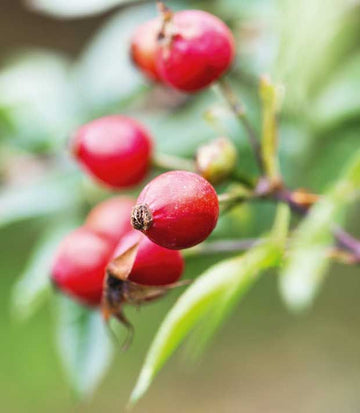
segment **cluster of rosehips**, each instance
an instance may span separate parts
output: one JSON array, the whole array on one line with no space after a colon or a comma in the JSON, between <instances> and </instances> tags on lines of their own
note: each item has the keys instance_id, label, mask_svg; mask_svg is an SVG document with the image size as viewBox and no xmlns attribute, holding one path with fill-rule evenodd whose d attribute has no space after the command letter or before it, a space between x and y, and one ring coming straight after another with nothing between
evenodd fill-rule
<instances>
[{"instance_id":1,"label":"cluster of rosehips","mask_svg":"<svg viewBox=\"0 0 360 413\"><path fill-rule=\"evenodd\" d=\"M163 294L169 286L175 285L183 273L184 263L179 250L193 246L205 240L213 230L217 222L219 211L218 197L207 176L185 171L171 171L158 176L145 186L136 201L128 197L115 197L99 204L88 215L84 225L67 236L60 246L52 270L52 279L57 288L81 302L93 306L101 305L106 318L113 315L124 322L121 307L124 302L137 303L150 300ZM181 91L192 92L202 89L217 79L229 68L234 56L234 44L232 34L225 24L213 15L200 11L189 10L173 13L164 8L161 16L142 25L133 36L131 55L135 63L146 75L154 80L163 82ZM76 159L87 172L98 181L114 189L128 188L139 184L145 177L150 167L153 149L153 142L150 135L143 126L133 119L119 115L112 115L95 120L81 127L73 136L71 148Z\"/></svg>"}]
</instances>

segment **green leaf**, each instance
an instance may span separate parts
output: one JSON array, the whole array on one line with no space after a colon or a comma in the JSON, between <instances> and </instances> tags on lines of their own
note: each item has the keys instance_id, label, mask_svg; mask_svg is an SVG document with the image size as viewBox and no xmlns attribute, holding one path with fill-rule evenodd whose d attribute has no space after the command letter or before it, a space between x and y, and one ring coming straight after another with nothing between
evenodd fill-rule
<instances>
[{"instance_id":1,"label":"green leaf","mask_svg":"<svg viewBox=\"0 0 360 413\"><path fill-rule=\"evenodd\" d=\"M57 327L57 348L64 368L72 388L79 397L89 397L100 383L102 379L109 367L113 356L113 348L107 328L99 312L82 307L65 296L59 296Z\"/></svg>"},{"instance_id":2,"label":"green leaf","mask_svg":"<svg viewBox=\"0 0 360 413\"><path fill-rule=\"evenodd\" d=\"M79 189L80 178L78 174L69 174L62 176L52 176L30 185L21 185L8 188L3 190L0 196L0 227L25 219L63 212L63 211L74 210L79 204L81 200L81 196Z\"/></svg>"},{"instance_id":3,"label":"green leaf","mask_svg":"<svg viewBox=\"0 0 360 413\"><path fill-rule=\"evenodd\" d=\"M360 179L360 150L355 156L338 181L320 200L313 208L297 229L290 244L288 258L280 277L280 292L285 302L292 311L301 311L307 309L311 304L319 289L329 266L329 246L332 240L331 228L338 217L344 210L349 202L359 195Z\"/></svg>"},{"instance_id":4,"label":"green leaf","mask_svg":"<svg viewBox=\"0 0 360 413\"><path fill-rule=\"evenodd\" d=\"M156 131L155 137L157 146L161 152L177 155L192 157L199 145L204 143L216 136L205 120L201 119L201 115L209 108L209 104L212 100L212 96L211 91L206 91L189 99L180 107L176 108L173 112L169 113L168 109L156 112L144 112L139 114L150 130ZM186 124L186 128L181 127Z\"/></svg>"},{"instance_id":5,"label":"green leaf","mask_svg":"<svg viewBox=\"0 0 360 413\"><path fill-rule=\"evenodd\" d=\"M147 81L134 66L130 59L129 48L131 37L138 25L156 15L155 5L141 6L122 11L111 18L99 31L92 40L81 57L76 69L77 81L81 91L84 100L93 112L99 113L104 112L110 107L117 105L123 101L130 98L146 86Z\"/></svg>"},{"instance_id":6,"label":"green leaf","mask_svg":"<svg viewBox=\"0 0 360 413\"><path fill-rule=\"evenodd\" d=\"M73 0L69 1L57 0L26 0L29 7L38 12L58 18L79 18L93 16L107 11L117 6L125 5L126 4L139 2L139 0Z\"/></svg>"},{"instance_id":7,"label":"green leaf","mask_svg":"<svg viewBox=\"0 0 360 413\"><path fill-rule=\"evenodd\" d=\"M360 54L353 56L341 66L341 70L337 71L335 75L330 80L329 84L316 100L313 107L313 120L322 130L325 128L330 129L342 122L355 117L359 115L360 111L360 95L357 93L360 88L360 79L359 75L360 69Z\"/></svg>"},{"instance_id":8,"label":"green leaf","mask_svg":"<svg viewBox=\"0 0 360 413\"><path fill-rule=\"evenodd\" d=\"M24 271L15 285L12 294L12 308L14 316L20 320L24 320L32 316L35 312L43 303L49 292L50 288L50 276L51 264L54 258L54 254L63 237L75 227L74 223L60 221L60 223L52 224L46 231L37 243Z\"/></svg>"},{"instance_id":9,"label":"green leaf","mask_svg":"<svg viewBox=\"0 0 360 413\"><path fill-rule=\"evenodd\" d=\"M160 328L150 348L136 385L131 396L130 404L135 404L146 392L155 376L167 360L192 329L208 315L214 313L220 303L221 309L216 316L216 322L207 330L210 337L236 303L248 290L257 279L260 272L268 268L279 264L283 252L289 217L288 207L281 207L276 222L273 233L267 242L250 250L243 255L223 261L210 268L194 282L180 298L167 315Z\"/></svg>"},{"instance_id":10,"label":"green leaf","mask_svg":"<svg viewBox=\"0 0 360 413\"><path fill-rule=\"evenodd\" d=\"M5 65L0 72L0 109L6 112L7 127L3 133L8 129L6 136L10 142L18 143L25 148L33 150L53 149L63 146L71 131L78 123L82 113L78 98L73 87L70 72L71 67L70 63L63 55L39 50L32 50L14 58Z\"/></svg>"},{"instance_id":11,"label":"green leaf","mask_svg":"<svg viewBox=\"0 0 360 413\"><path fill-rule=\"evenodd\" d=\"M338 0L304 0L296 2L289 0L281 0L277 12L275 30L278 36L278 56L274 62L275 66L271 72L286 85L286 107L298 116L302 113L307 114L312 108L310 99L312 91L327 78L332 67L334 55L340 51L334 44L341 31L345 29L348 21L344 18L351 9L351 3ZM306 55L300 65L298 58Z\"/></svg>"}]
</instances>

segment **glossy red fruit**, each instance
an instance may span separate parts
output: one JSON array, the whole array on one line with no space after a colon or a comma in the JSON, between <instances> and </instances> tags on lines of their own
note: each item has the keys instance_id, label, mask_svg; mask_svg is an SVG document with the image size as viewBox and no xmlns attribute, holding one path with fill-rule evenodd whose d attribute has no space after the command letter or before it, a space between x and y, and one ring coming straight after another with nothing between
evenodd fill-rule
<instances>
[{"instance_id":1,"label":"glossy red fruit","mask_svg":"<svg viewBox=\"0 0 360 413\"><path fill-rule=\"evenodd\" d=\"M208 86L228 70L234 58L235 53L234 38L228 27L219 19L215 16L206 12L197 10L185 10L173 14L171 22L166 25L165 40L159 48L157 59L157 66L162 79L171 86L179 90L187 92L195 92Z\"/></svg>"},{"instance_id":2,"label":"glossy red fruit","mask_svg":"<svg viewBox=\"0 0 360 413\"><path fill-rule=\"evenodd\" d=\"M160 81L161 77L158 71L156 62L158 43L158 37L161 26L161 22L159 18L153 19L139 26L132 38L130 51L132 60L139 69L151 80Z\"/></svg>"},{"instance_id":3,"label":"glossy red fruit","mask_svg":"<svg viewBox=\"0 0 360 413\"><path fill-rule=\"evenodd\" d=\"M128 280L147 286L157 286L173 284L178 281L182 274L184 269L184 261L179 251L171 250L162 247L154 243L142 234L132 231L119 242L114 254L114 258L118 257L137 242L139 242L139 245L134 264L130 273Z\"/></svg>"},{"instance_id":4,"label":"glossy red fruit","mask_svg":"<svg viewBox=\"0 0 360 413\"><path fill-rule=\"evenodd\" d=\"M183 171L172 171L160 175L149 183L142 191L133 210L131 222L134 228L140 230L155 243L166 248L175 249L184 249L195 245L205 240L216 226L219 212L219 206L217 194L211 184L200 176L194 173Z\"/></svg>"},{"instance_id":5,"label":"glossy red fruit","mask_svg":"<svg viewBox=\"0 0 360 413\"><path fill-rule=\"evenodd\" d=\"M76 158L91 175L104 184L113 188L122 188L134 186L142 181L147 173L149 168L152 149L152 141L148 132L136 121L130 118L119 115L112 115L95 120L83 126L76 132L72 141L72 151Z\"/></svg>"},{"instance_id":6,"label":"glossy red fruit","mask_svg":"<svg viewBox=\"0 0 360 413\"><path fill-rule=\"evenodd\" d=\"M92 306L99 305L101 301L105 271L108 262L111 258L114 250L113 244L104 237L84 227L80 227L68 235L60 245L51 272L53 282L60 290L81 302Z\"/></svg>"},{"instance_id":7,"label":"glossy red fruit","mask_svg":"<svg viewBox=\"0 0 360 413\"><path fill-rule=\"evenodd\" d=\"M135 204L135 200L129 197L121 196L117 196L102 202L93 208L88 215L84 225L90 229L103 235L116 245L125 234L132 230L130 220L132 209Z\"/></svg>"}]
</instances>

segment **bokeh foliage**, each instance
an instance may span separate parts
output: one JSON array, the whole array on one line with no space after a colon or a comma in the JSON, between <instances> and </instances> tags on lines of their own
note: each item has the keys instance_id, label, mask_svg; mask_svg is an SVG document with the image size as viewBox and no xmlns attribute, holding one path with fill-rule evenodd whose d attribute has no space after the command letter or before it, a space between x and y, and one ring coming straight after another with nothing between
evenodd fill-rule
<instances>
[{"instance_id":1,"label":"bokeh foliage","mask_svg":"<svg viewBox=\"0 0 360 413\"><path fill-rule=\"evenodd\" d=\"M28 318L50 297L59 314L56 318L60 352L67 374L77 393L90 394L109 365L111 352L106 332L95 314L83 310L65 300L55 300L47 278L52 253L59 237L83 219L90 207L110 194L89 181L75 166L65 148L74 128L90 119L106 114L122 112L140 119L152 131L158 151L191 157L199 144L225 133L233 139L239 151L239 172L252 175L256 170L243 132L221 99L211 90L192 96L185 96L148 83L133 67L128 56L129 39L135 27L155 14L154 3L114 0L79 1L32 0L28 4L36 10L61 18L77 18L113 10L104 26L95 34L79 57L75 59L49 50L34 50L18 51L4 60L0 72L0 227L5 233L13 228L21 236L18 228L36 228L37 239L31 256L11 293L12 311L19 318ZM284 86L279 139L281 169L289 185L295 187L303 186L319 192L327 191L327 197L297 231L293 247L295 252L284 267L280 285L290 307L310 304L307 300L298 303L299 297L292 294L284 280L296 277L297 288L308 281L303 272L313 275L317 269L321 270L307 295L310 301L328 264L323 262L322 249L317 250L312 243L323 236L328 240L327 227L318 217L328 218L327 223L339 217L344 222L346 196L336 194L345 185L353 185L350 196L358 190L358 179L352 174L340 174L358 146L360 130L360 106L359 91L360 55L359 42L360 12L358 2L337 0L274 1L258 0L250 2L234 0L184 1L168 1L174 9L188 7L205 9L223 17L233 30L237 41L237 61L228 76L236 92L245 102L249 115L257 130L261 130L260 100L258 94L258 77L265 73ZM273 205L240 206L221 220L213 239L254 236L269 232L274 214ZM310 264L298 275L299 260ZM205 259L197 268L207 265ZM201 273L190 274L193 278Z\"/></svg>"}]
</instances>

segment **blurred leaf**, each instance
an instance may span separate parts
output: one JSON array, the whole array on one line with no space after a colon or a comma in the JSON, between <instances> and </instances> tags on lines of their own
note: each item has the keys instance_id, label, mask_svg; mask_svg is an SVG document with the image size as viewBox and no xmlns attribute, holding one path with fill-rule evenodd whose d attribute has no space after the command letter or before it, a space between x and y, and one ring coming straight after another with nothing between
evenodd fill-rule
<instances>
[{"instance_id":1,"label":"blurred leaf","mask_svg":"<svg viewBox=\"0 0 360 413\"><path fill-rule=\"evenodd\" d=\"M211 92L205 92L192 98L183 106L170 113L168 111L157 113L152 113L146 112L139 114L149 129L155 131L154 136L159 151L170 154L174 154L184 156L193 156L198 146L216 136L208 124L201 117L208 107L213 98ZM186 125L185 129L182 125Z\"/></svg>"},{"instance_id":2,"label":"blurred leaf","mask_svg":"<svg viewBox=\"0 0 360 413\"><path fill-rule=\"evenodd\" d=\"M360 112L360 95L358 92L360 89L360 53L351 57L348 61L343 64L333 77L329 79L328 87L323 91L315 102L312 112L313 120L320 129L330 129L342 122L359 116Z\"/></svg>"},{"instance_id":3,"label":"blurred leaf","mask_svg":"<svg viewBox=\"0 0 360 413\"><path fill-rule=\"evenodd\" d=\"M261 146L262 152L262 157L264 164L266 173L272 183L276 185L280 179L280 174L278 156L278 137L277 116L280 104L280 96L278 88L264 75L260 80L260 95L262 102L263 109L262 132Z\"/></svg>"},{"instance_id":4,"label":"blurred leaf","mask_svg":"<svg viewBox=\"0 0 360 413\"><path fill-rule=\"evenodd\" d=\"M348 127L344 127L334 130L313 142L306 152L302 154L301 168L298 168L294 171L297 175L297 182L301 178L302 186L311 188L314 192L323 192L333 183L337 181L339 173L347 162L353 155L355 150L358 146L360 131L360 125L353 124Z\"/></svg>"},{"instance_id":5,"label":"blurred leaf","mask_svg":"<svg viewBox=\"0 0 360 413\"><path fill-rule=\"evenodd\" d=\"M54 254L60 242L65 235L73 229L75 225L66 221L61 221L50 226L37 243L24 271L15 285L12 294L12 302L13 312L16 318L24 320L32 316L44 301L50 290L50 276L51 264L54 258Z\"/></svg>"},{"instance_id":6,"label":"blurred leaf","mask_svg":"<svg viewBox=\"0 0 360 413\"><path fill-rule=\"evenodd\" d=\"M79 397L89 397L94 391L101 381L109 367L113 356L113 349L107 328L100 315L99 311L91 310L74 303L71 299L64 296L59 296L57 328L57 346L59 354L71 385L73 389Z\"/></svg>"},{"instance_id":7,"label":"blurred leaf","mask_svg":"<svg viewBox=\"0 0 360 413\"><path fill-rule=\"evenodd\" d=\"M150 131L154 131L154 136L159 151L166 153L192 157L200 145L216 137L225 136L231 139L239 151L239 172L248 175L254 167L252 161L251 154L244 130L234 116L233 112L225 105L222 96L217 89L214 88L195 95L188 96L181 106L175 108L170 112L167 106L161 111L152 111L154 104L150 101L146 111L141 111L138 115L148 127ZM259 118L256 106L257 96L255 100L253 95L233 81L232 87L236 93L240 95L244 101L248 114L252 121L257 122Z\"/></svg>"},{"instance_id":8,"label":"blurred leaf","mask_svg":"<svg viewBox=\"0 0 360 413\"><path fill-rule=\"evenodd\" d=\"M332 238L331 230L338 217L339 213L343 212L349 201L360 195L360 152L358 152L337 182L314 206L295 232L290 245L288 259L280 277L280 290L283 298L289 308L295 311L301 311L310 306L320 287L329 264L329 248Z\"/></svg>"},{"instance_id":9,"label":"blurred leaf","mask_svg":"<svg viewBox=\"0 0 360 413\"><path fill-rule=\"evenodd\" d=\"M39 51L30 51L11 60L0 72L0 107L2 111L6 111L6 121L12 125L7 134L10 142L19 143L27 149L36 150L52 149L63 146L73 128L81 119L81 110L71 82L70 71L71 65L64 56L51 52Z\"/></svg>"},{"instance_id":10,"label":"blurred leaf","mask_svg":"<svg viewBox=\"0 0 360 413\"><path fill-rule=\"evenodd\" d=\"M38 12L59 18L80 18L95 15L109 10L117 6L139 2L139 0L73 0L69 1L57 0L25 0L25 2L29 7Z\"/></svg>"},{"instance_id":11,"label":"blurred leaf","mask_svg":"<svg viewBox=\"0 0 360 413\"><path fill-rule=\"evenodd\" d=\"M131 404L135 404L146 392L155 376L167 360L192 329L207 316L212 315L217 311L215 320L210 321L207 327L208 337L209 339L236 303L248 290L252 284L256 281L260 271L279 264L283 252L289 219L289 209L281 205L272 236L265 242L259 246L252 249L243 255L219 263L209 269L195 281L179 299L170 311L161 325L148 353L136 385L131 396Z\"/></svg>"},{"instance_id":12,"label":"blurred leaf","mask_svg":"<svg viewBox=\"0 0 360 413\"><path fill-rule=\"evenodd\" d=\"M267 77L263 76L260 81L260 96L262 100L263 110L262 135L261 145L262 153L262 157L265 167L266 173L272 183L277 184L280 179L280 175L278 159L278 139L277 118L280 102L279 90Z\"/></svg>"},{"instance_id":13,"label":"blurred leaf","mask_svg":"<svg viewBox=\"0 0 360 413\"><path fill-rule=\"evenodd\" d=\"M334 42L341 28L346 25L345 15L353 7L350 1L336 0L305 0L301 1L279 0L277 9L278 13L274 22L279 40L279 51L274 72L274 76L285 84L286 90L286 101L288 105L298 116L300 112L307 112L311 109L309 99L313 88L327 76L333 56L336 51L334 47ZM307 59L300 59L304 55Z\"/></svg>"},{"instance_id":14,"label":"blurred leaf","mask_svg":"<svg viewBox=\"0 0 360 413\"><path fill-rule=\"evenodd\" d=\"M0 227L25 219L37 217L45 215L59 213L75 209L81 203L81 194L79 190L80 176L76 174L69 174L64 176L52 176L30 185L20 185L3 189L0 195Z\"/></svg>"},{"instance_id":15,"label":"blurred leaf","mask_svg":"<svg viewBox=\"0 0 360 413\"><path fill-rule=\"evenodd\" d=\"M132 64L129 53L130 39L138 25L152 17L156 17L156 9L154 3L150 6L142 6L132 7L131 9L122 11L110 19L99 31L90 43L78 62L77 71L78 83L81 89L82 96L87 105L94 111L104 111L109 107L129 98L141 90L147 84L144 78Z\"/></svg>"}]
</instances>

